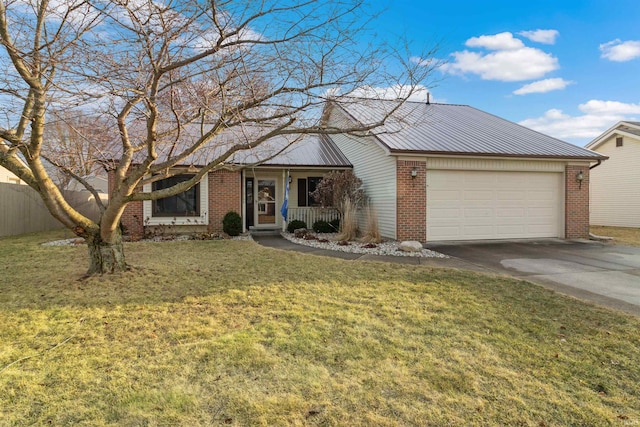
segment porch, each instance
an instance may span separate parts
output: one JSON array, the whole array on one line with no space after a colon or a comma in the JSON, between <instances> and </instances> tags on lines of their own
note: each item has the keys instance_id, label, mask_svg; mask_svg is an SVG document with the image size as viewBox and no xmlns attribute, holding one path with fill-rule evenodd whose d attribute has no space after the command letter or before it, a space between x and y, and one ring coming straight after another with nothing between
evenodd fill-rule
<instances>
[{"instance_id":1,"label":"porch","mask_svg":"<svg viewBox=\"0 0 640 427\"><path fill-rule=\"evenodd\" d=\"M332 221L336 219L341 219L339 211L334 208L308 207L290 207L288 210L288 222L295 220L305 221L307 228L311 228L315 222L320 220L328 222Z\"/></svg>"}]
</instances>

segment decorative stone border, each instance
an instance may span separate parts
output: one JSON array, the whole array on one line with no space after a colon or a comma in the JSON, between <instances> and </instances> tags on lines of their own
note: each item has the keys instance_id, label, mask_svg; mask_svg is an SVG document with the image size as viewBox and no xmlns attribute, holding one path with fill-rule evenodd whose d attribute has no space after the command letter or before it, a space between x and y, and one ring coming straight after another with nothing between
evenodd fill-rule
<instances>
[{"instance_id":1,"label":"decorative stone border","mask_svg":"<svg viewBox=\"0 0 640 427\"><path fill-rule=\"evenodd\" d=\"M448 258L448 256L428 249L423 249L419 252L406 252L399 249L400 242L390 240L377 244L375 248L365 247L366 243L358 242L347 242L349 245L342 245L335 241L336 233L318 233L314 234L319 240L306 240L301 238L297 238L291 233L282 232L282 236L286 239L297 244L323 249L345 252L367 254L377 255L415 257L440 258Z\"/></svg>"}]
</instances>

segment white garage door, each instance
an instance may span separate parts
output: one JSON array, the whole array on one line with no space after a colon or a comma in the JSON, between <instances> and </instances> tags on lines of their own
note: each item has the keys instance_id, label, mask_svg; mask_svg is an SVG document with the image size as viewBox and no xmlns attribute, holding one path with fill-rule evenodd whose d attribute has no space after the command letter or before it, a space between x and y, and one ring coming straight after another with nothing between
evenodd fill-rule
<instances>
[{"instance_id":1,"label":"white garage door","mask_svg":"<svg viewBox=\"0 0 640 427\"><path fill-rule=\"evenodd\" d=\"M562 228L562 174L549 172L509 172L430 170L427 174L427 237L428 241L561 237Z\"/></svg>"}]
</instances>

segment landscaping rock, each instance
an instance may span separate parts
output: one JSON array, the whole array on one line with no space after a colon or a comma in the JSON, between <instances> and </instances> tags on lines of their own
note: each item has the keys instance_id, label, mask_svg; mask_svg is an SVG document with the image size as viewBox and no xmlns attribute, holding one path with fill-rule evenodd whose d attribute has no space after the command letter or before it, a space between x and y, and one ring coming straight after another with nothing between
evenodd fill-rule
<instances>
[{"instance_id":1,"label":"landscaping rock","mask_svg":"<svg viewBox=\"0 0 640 427\"><path fill-rule=\"evenodd\" d=\"M299 238L303 238L310 232L305 228L302 228L294 230L294 237Z\"/></svg>"},{"instance_id":2,"label":"landscaping rock","mask_svg":"<svg viewBox=\"0 0 640 427\"><path fill-rule=\"evenodd\" d=\"M417 241L404 241L399 244L399 249L406 252L418 252L422 251L423 247L421 243Z\"/></svg>"}]
</instances>

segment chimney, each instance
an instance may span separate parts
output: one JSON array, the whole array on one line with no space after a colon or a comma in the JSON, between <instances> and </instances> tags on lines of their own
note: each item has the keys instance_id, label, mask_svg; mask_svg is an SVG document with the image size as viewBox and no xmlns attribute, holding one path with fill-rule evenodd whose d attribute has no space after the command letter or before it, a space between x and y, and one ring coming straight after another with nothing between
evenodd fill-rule
<instances>
[{"instance_id":1,"label":"chimney","mask_svg":"<svg viewBox=\"0 0 640 427\"><path fill-rule=\"evenodd\" d=\"M426 104L429 105L430 103L430 92L427 92L427 100Z\"/></svg>"}]
</instances>

